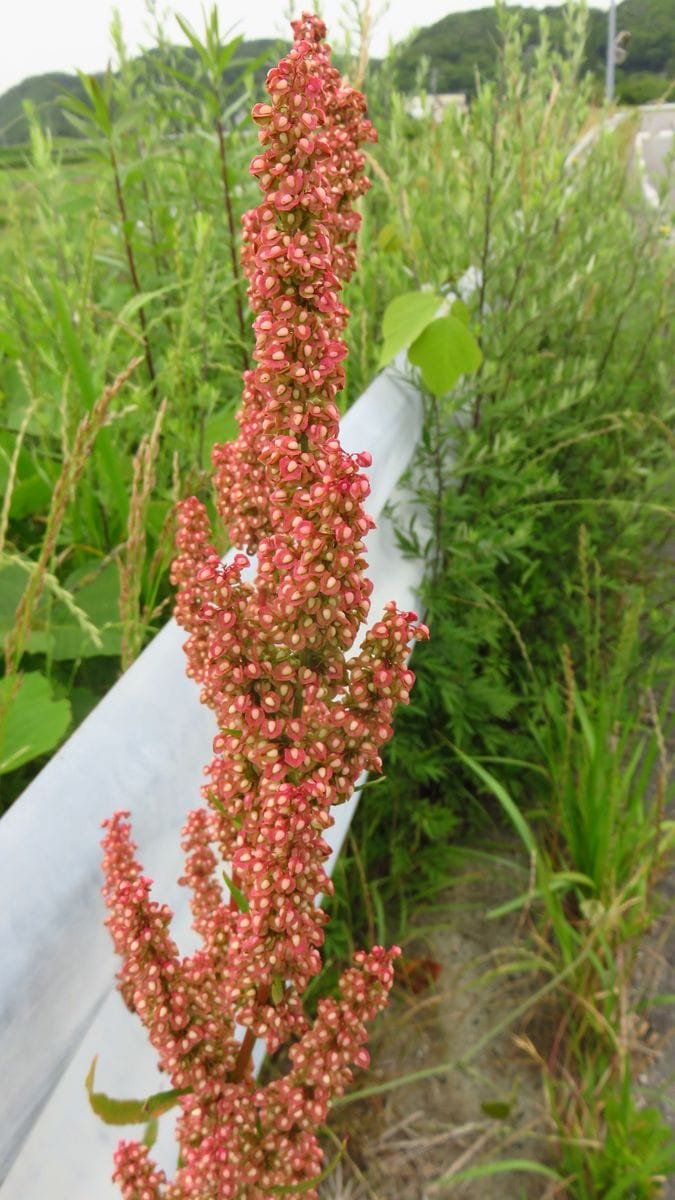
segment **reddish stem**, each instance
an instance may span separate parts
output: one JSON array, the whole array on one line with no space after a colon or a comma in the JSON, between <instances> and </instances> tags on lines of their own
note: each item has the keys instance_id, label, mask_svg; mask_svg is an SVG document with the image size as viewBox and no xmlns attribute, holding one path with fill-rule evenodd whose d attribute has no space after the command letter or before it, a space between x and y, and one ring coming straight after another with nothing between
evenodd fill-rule
<instances>
[{"instance_id":1,"label":"reddish stem","mask_svg":"<svg viewBox=\"0 0 675 1200\"><path fill-rule=\"evenodd\" d=\"M233 1082L237 1083L241 1082L247 1069L256 1039L256 1035L249 1029L247 1029L236 1062L233 1074ZM269 997L270 991L269 985L265 984L260 986L257 993L257 1002L259 1006L265 1004Z\"/></svg>"}]
</instances>

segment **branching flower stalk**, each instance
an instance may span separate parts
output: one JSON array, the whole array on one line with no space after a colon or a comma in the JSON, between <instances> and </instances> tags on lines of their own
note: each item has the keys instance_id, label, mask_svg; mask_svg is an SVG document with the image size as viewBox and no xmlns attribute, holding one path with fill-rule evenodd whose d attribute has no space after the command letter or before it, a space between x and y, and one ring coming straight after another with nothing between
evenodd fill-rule
<instances>
[{"instance_id":1,"label":"branching flower stalk","mask_svg":"<svg viewBox=\"0 0 675 1200\"><path fill-rule=\"evenodd\" d=\"M380 770L379 746L390 737L394 705L407 701L414 678L406 663L411 638L428 636L413 613L399 613L392 601L353 653L373 588L365 575L364 538L373 523L365 513L367 454L348 456L339 444L336 396L344 384L342 332L348 315L339 298L341 282L353 271L358 220L351 201L365 190L359 145L374 136L361 94L340 84L319 18L307 15L293 24L296 41L288 56L268 76L269 103L255 105L262 149L250 165L264 192L261 205L245 217L244 263L255 320L257 368L246 373L239 439L214 451L218 504L235 545L258 553L255 581L241 579L250 560L241 552L226 566L213 546L207 511L194 497L180 505L176 617L187 632L188 670L217 716L218 729L202 807L188 815L183 842L194 923L203 945L192 957L182 959L169 933L171 912L150 899L150 885L136 860L126 812L106 823L104 870L110 929L123 962L119 985L128 1006L140 1016L174 1089L180 1090L179 1163L173 1182L152 1162L146 1145L122 1141L115 1155L115 1177L126 1200L262 1200L276 1194L314 1200L323 1157L315 1133L352 1078L352 1065L367 1066L366 1023L386 1004L397 948L360 951L342 977L338 997L321 1000L313 1024L303 1012L302 994L320 969L326 914L316 903L332 886L324 868L332 805L348 799L363 770ZM251 1056L256 1039L263 1039L269 1052L290 1041L288 1074L260 1088L255 1081Z\"/></svg>"}]
</instances>

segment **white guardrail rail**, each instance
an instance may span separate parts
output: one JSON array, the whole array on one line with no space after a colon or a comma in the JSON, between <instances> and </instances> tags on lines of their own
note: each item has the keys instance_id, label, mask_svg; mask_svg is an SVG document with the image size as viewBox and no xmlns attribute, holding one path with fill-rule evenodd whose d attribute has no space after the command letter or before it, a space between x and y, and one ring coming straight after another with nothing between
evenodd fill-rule
<instances>
[{"instance_id":1,"label":"white guardrail rail","mask_svg":"<svg viewBox=\"0 0 675 1200\"><path fill-rule=\"evenodd\" d=\"M120 808L131 809L134 835L146 873L155 881L153 897L169 904L177 916L173 932L183 953L194 947L186 889L176 883L183 869L179 835L187 812L198 804L203 767L210 759L215 726L212 713L198 703L198 688L185 676L182 632L172 620L156 637L0 821L0 1060L4 1077L0 1091L0 1190L5 1200L119 1200L111 1179L113 1149L120 1137L139 1136L139 1127L105 1126L89 1108L84 1081L94 1055L98 1056L96 1087L115 1097L143 1097L166 1086L140 1022L127 1011L114 986L118 962L104 923L106 912L101 896L101 821ZM374 584L371 613L374 620L387 600L395 599L401 608L415 608L423 564L403 558L383 509L391 501L403 513L408 502L398 483L409 463L421 429L422 407L418 390L392 367L378 376L341 422L341 441L349 452L368 449L373 457L368 510L378 524L368 539L369 574ZM153 1154L170 1175L174 1174L176 1154L171 1115L163 1117ZM358 800L358 790L349 802L335 809L336 824L329 832L332 871Z\"/></svg>"}]
</instances>

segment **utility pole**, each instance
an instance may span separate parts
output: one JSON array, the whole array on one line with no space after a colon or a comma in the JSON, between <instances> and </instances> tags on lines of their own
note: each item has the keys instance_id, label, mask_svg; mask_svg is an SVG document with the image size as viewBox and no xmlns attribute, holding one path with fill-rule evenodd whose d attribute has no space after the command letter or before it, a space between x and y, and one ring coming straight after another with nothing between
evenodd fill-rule
<instances>
[{"instance_id":1,"label":"utility pole","mask_svg":"<svg viewBox=\"0 0 675 1200\"><path fill-rule=\"evenodd\" d=\"M607 49L606 64L606 98L609 104L612 102L614 96L615 82L615 61L616 25L616 0L610 0L610 5L608 17Z\"/></svg>"}]
</instances>

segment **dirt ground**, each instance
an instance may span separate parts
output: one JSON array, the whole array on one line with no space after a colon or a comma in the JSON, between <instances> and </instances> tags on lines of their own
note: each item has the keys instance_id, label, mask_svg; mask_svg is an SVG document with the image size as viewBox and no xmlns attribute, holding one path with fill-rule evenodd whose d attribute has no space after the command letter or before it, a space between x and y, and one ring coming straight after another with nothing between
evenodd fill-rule
<instances>
[{"instance_id":1,"label":"dirt ground","mask_svg":"<svg viewBox=\"0 0 675 1200\"><path fill-rule=\"evenodd\" d=\"M565 1187L542 1175L520 1172L452 1183L452 1177L467 1169L503 1159L529 1159L555 1167L556 1131L548 1112L537 1052L550 1053L561 1011L531 1010L510 1023L509 1016L527 1004L546 978L517 968L529 935L518 914L486 921L485 912L522 890L514 872L494 866L462 879L418 923L417 935L404 949L408 965L371 1044L373 1063L367 1086L448 1063L448 1070L335 1110L331 1124L336 1141L348 1136L347 1149L332 1176L321 1187L322 1200L441 1200L448 1195L462 1200L563 1200ZM640 1023L639 1086L645 1103L654 1103L656 1094L662 1099L675 1070L675 1039L672 1035L672 1010L664 1005ZM639 952L637 975L641 996L675 992L672 965L668 979L668 937L673 950L673 922L663 919L655 927ZM675 1179L661 1192L662 1200L675 1200ZM501 1021L508 1026L490 1036Z\"/></svg>"}]
</instances>

